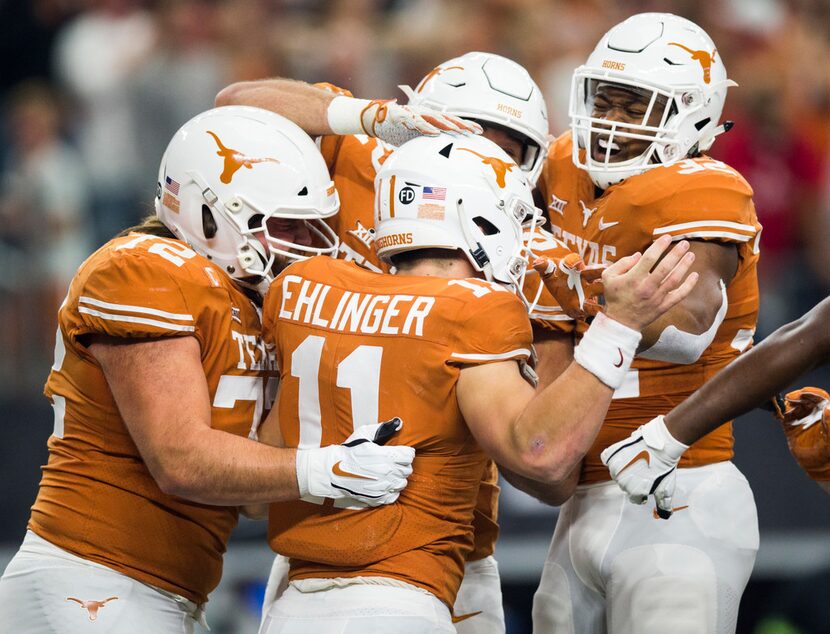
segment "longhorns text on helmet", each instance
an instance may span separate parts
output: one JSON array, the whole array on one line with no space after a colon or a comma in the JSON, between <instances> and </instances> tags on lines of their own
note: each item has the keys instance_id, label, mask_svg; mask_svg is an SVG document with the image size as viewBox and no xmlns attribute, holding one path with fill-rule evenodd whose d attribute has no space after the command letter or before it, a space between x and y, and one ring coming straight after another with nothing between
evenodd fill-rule
<instances>
[{"instance_id":1,"label":"longhorns text on helmet","mask_svg":"<svg viewBox=\"0 0 830 634\"><path fill-rule=\"evenodd\" d=\"M431 248L460 250L472 266L489 281L497 282L520 294L528 258L528 241L532 232L526 225L538 221L540 213L534 206L530 187L524 174L496 144L482 137L462 137L443 135L436 137L423 137L407 142L392 154L383 165L376 178L376 245L379 257L390 264L394 255L407 251Z\"/></svg>"}]
</instances>

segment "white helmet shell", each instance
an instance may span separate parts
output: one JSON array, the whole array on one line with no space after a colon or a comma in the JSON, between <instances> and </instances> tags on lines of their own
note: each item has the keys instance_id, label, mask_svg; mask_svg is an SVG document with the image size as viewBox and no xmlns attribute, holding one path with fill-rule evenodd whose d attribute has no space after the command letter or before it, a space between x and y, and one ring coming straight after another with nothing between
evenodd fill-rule
<instances>
[{"instance_id":1,"label":"white helmet shell","mask_svg":"<svg viewBox=\"0 0 830 634\"><path fill-rule=\"evenodd\" d=\"M518 134L524 142L525 150L520 165L531 184L535 185L546 157L549 144L549 132L546 106L541 91L524 67L509 59L492 53L471 52L462 56L446 61L428 73L413 91L408 91L410 104L424 106L450 114L502 126Z\"/></svg>"},{"instance_id":2,"label":"white helmet shell","mask_svg":"<svg viewBox=\"0 0 830 634\"><path fill-rule=\"evenodd\" d=\"M722 128L719 123L728 87L737 85L728 79L724 65L713 42L703 29L687 19L666 13L643 13L631 17L615 26L604 35L584 65L576 69L573 76L569 113L574 141L574 164L589 172L594 183L602 189L652 168L670 164L709 149ZM640 123L616 123L594 116L593 102L597 86L610 84L638 92L649 104ZM642 154L628 160L615 162L611 153L616 138L646 140L651 142ZM605 138L606 148L604 160L593 158L591 150L598 134Z\"/></svg>"},{"instance_id":3,"label":"white helmet shell","mask_svg":"<svg viewBox=\"0 0 830 634\"><path fill-rule=\"evenodd\" d=\"M161 161L155 206L158 217L178 237L224 270L239 283L264 293L276 273L274 265L277 255L287 260L337 252L337 237L322 219L336 214L339 209L339 200L324 160L311 138L292 122L272 112L253 107L229 106L205 111L184 124L173 137ZM274 231L274 217L303 222L310 238L303 245L282 239ZM267 249L258 238L262 232L268 245Z\"/></svg>"},{"instance_id":4,"label":"white helmet shell","mask_svg":"<svg viewBox=\"0 0 830 634\"><path fill-rule=\"evenodd\" d=\"M376 245L378 256L387 263L396 254L412 250L432 248L461 250L475 270L481 272L487 280L501 283L516 291L520 291L526 267L524 223L536 221L542 214L534 205L530 187L522 171L497 145L482 137L472 136L441 136L416 138L404 144L387 158L377 175L375 183Z\"/></svg>"}]
</instances>

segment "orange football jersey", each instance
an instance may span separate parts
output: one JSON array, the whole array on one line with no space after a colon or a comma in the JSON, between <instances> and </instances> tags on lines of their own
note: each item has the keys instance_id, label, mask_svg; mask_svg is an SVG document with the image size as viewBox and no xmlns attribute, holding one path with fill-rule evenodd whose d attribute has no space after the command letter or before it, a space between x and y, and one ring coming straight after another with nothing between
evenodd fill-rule
<instances>
[{"instance_id":1,"label":"orange football jersey","mask_svg":"<svg viewBox=\"0 0 830 634\"><path fill-rule=\"evenodd\" d=\"M761 230L752 201L752 189L734 169L707 156L684 160L666 167L655 168L610 187L598 197L588 173L573 166L571 133L565 133L552 144L540 184L541 191L547 201L552 233L581 255L587 264L608 264L637 251L642 251L661 235L668 234L675 239L704 240L736 245L739 257L738 269L727 288L728 310L714 340L696 363L681 365L636 358L624 384L616 392L602 429L584 461L581 483L589 483L611 479L599 456L602 449L626 437L640 425L672 409L751 344L758 311L757 263ZM729 459L733 456L732 430L729 422L696 443L683 456L680 466L691 467Z\"/></svg>"},{"instance_id":2,"label":"orange football jersey","mask_svg":"<svg viewBox=\"0 0 830 634\"><path fill-rule=\"evenodd\" d=\"M264 341L275 346L280 368L279 420L286 447L315 447L344 441L357 426L400 417L405 425L391 442L416 447L415 469L397 503L373 509L350 509L329 500L313 499L271 505L268 540L275 551L291 558L291 579L366 576L389 576L426 589L451 606L463 574L464 559L473 545L473 512L488 460L472 436L459 412L454 391L462 365L514 359L524 362L529 356L532 335L527 313L518 298L497 285L475 279L452 280L432 277L384 275L365 270L351 263L319 257L292 265L278 277L267 295L263 309Z\"/></svg>"},{"instance_id":3,"label":"orange football jersey","mask_svg":"<svg viewBox=\"0 0 830 634\"><path fill-rule=\"evenodd\" d=\"M332 135L319 138L319 145L340 198L341 205L339 213L327 220L340 239L338 257L354 261L364 267L377 272L387 272L389 267L377 257L374 245L374 179L382 163L394 148L377 139L365 135L337 136Z\"/></svg>"},{"instance_id":4,"label":"orange football jersey","mask_svg":"<svg viewBox=\"0 0 830 634\"><path fill-rule=\"evenodd\" d=\"M341 205L339 213L327 220L340 239L338 257L358 264L367 269L378 272L388 272L389 267L378 258L374 246L374 180L381 165L394 148L376 139L361 135L349 136L325 136L320 138L319 144L340 197ZM497 521L499 487L497 470L493 462L488 468L480 490L474 523L475 545L467 560L476 561L493 554L499 531ZM539 291L540 279L536 272L529 268L525 284L525 295L531 299L536 298L536 305L531 315L534 326L568 333L573 330L574 322L564 313L544 286ZM538 255L558 255L562 248L551 235L538 228L533 239L533 250ZM351 94L333 86L316 84L340 94Z\"/></svg>"},{"instance_id":5,"label":"orange football jersey","mask_svg":"<svg viewBox=\"0 0 830 634\"><path fill-rule=\"evenodd\" d=\"M127 339L193 336L200 342L202 362L212 401L212 427L247 437L276 392L276 363L274 354L260 340L261 322L257 308L223 271L179 241L134 233L108 242L84 263L72 282L66 299L60 309L55 361L44 390L55 411L55 429L48 442L49 454L28 528L50 542L82 558L108 566L128 576L201 603L220 580L225 544L237 520L237 509L194 503L162 493L148 470L119 414L101 367L86 349L84 336L97 334ZM158 389L178 389L173 384Z\"/></svg>"}]
</instances>

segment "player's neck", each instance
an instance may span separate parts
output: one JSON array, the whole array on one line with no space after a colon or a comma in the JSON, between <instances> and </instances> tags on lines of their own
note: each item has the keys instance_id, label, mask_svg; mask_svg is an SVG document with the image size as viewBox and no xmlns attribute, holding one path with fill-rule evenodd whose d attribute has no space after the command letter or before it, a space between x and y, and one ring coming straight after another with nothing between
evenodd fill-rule
<instances>
[{"instance_id":1,"label":"player's neck","mask_svg":"<svg viewBox=\"0 0 830 634\"><path fill-rule=\"evenodd\" d=\"M438 277L452 279L460 279L478 276L469 262L464 256L459 254L457 257L449 259L445 258L440 259L424 258L410 263L398 270L398 274L412 276L425 276Z\"/></svg>"}]
</instances>

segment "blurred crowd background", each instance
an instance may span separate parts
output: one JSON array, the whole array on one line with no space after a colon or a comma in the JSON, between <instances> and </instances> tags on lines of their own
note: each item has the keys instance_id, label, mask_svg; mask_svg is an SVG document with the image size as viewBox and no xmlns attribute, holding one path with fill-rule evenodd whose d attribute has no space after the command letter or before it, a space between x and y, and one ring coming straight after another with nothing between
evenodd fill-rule
<instances>
[{"instance_id":1,"label":"blurred crowd background","mask_svg":"<svg viewBox=\"0 0 830 634\"><path fill-rule=\"evenodd\" d=\"M0 525L0 542L15 548L21 539L51 427L51 413L40 392L51 362L57 309L77 265L96 247L152 210L159 159L171 135L189 117L212 106L215 94L230 82L276 76L335 83L362 97L402 97L398 84L415 85L425 73L444 60L474 49L504 54L526 66L546 95L552 135L566 131L570 76L606 30L629 15L643 11L670 11L694 20L709 32L730 75L741 87L730 90L724 116L737 124L714 145L712 154L741 171L753 186L762 232L760 337L825 298L830 282L830 144L830 0L329 0L0 0L0 306L0 425L7 443L0 454L0 489L5 510ZM782 435L764 422L739 425L739 463L755 487L764 534L797 535L806 529L830 542L830 506L789 463ZM740 630L768 633L830 631L830 616L815 627L792 616L793 605L806 600L798 588L809 571L802 574L754 579L745 598ZM505 501L505 540L530 529L548 537L555 514L510 494ZM505 596L518 613L529 603L533 582L509 584ZM218 631L244 631L240 624L219 620ZM261 528L245 526L239 538L261 536ZM527 619L515 617L511 631L522 632ZM814 553L809 559L829 569L830 563ZM227 591L242 592L242 581Z\"/></svg>"}]
</instances>

